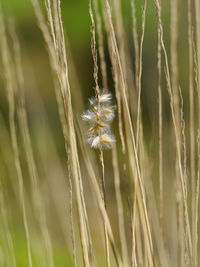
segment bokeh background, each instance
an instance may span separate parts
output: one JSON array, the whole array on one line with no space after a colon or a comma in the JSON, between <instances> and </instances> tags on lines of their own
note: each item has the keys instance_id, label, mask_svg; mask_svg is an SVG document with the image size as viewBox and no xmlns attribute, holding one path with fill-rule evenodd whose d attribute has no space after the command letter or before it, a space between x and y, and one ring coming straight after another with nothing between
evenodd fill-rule
<instances>
[{"instance_id":1,"label":"bokeh background","mask_svg":"<svg viewBox=\"0 0 200 267\"><path fill-rule=\"evenodd\" d=\"M72 266L72 253L69 205L69 183L67 175L67 170L65 146L58 114L51 69L45 43L38 26L30 0L1 0L4 17L8 26L10 20L14 20L16 31L20 41L25 82L26 105L30 130L36 162L38 167L41 187L47 212L49 226L53 243L56 266L62 267L67 266ZM80 117L82 112L88 107L88 98L94 95L93 66L90 43L91 37L88 1L82 0L63 0L61 3L63 20L67 43L67 51L69 58L69 75L71 82L73 108L75 116ZM158 134L158 104L157 81L157 20L153 0L147 2L146 24L143 51L142 98L142 115L146 148L152 159L152 171L155 175L153 181L156 193L158 190ZM1 63L0 77L0 174L2 178L10 229L13 235L17 258L19 267L27 267L27 259L21 212L19 206L18 190L9 137L8 114L8 106L4 81L4 74ZM179 25L178 48L179 80L184 100L184 114L187 128L189 115L188 66L187 19L186 0L179 4ZM30 186L27 167L19 131L17 127L19 138L20 156L24 174L24 181L26 188L26 201L28 209L28 220L31 226L31 238L33 246L35 266L42 266L44 260L38 227L35 221L30 199ZM98 209L85 174L84 181L85 195L93 236L99 242L94 242L99 262L99 266L103 266L101 246L104 241L98 230L102 227L100 222L95 219L99 216ZM170 209L169 207L175 207L174 188L172 188L174 170L169 168L174 158L166 158L164 165L165 173L165 211L169 216L165 223L168 239L173 239L173 230L170 232L173 221L174 208ZM170 153L174 145L171 141L172 129L169 100L167 92L165 78L163 74L163 104L164 154ZM113 223L116 218L115 198L110 155L109 150L105 155L106 173L107 171L106 185L108 196L108 212ZM135 59L132 32L132 22L130 0L122 0L122 6L125 32L129 47L133 70ZM162 15L164 31L164 37L168 53L170 53L170 1L162 0ZM141 33L141 25L143 1L136 0L138 31L139 37ZM105 50L107 58L110 90L114 92L111 74L111 66L106 45ZM4 238L1 230L0 257L5 253ZM122 193L126 195L126 180L122 184ZM79 232L76 224L76 233L77 245L79 242ZM129 224L127 222L127 236L130 236ZM81 257L79 244L77 249L79 258ZM117 125L114 121L114 133ZM8 45L12 46L12 39ZM128 204L124 203L127 209ZM84 171L84 162L82 167Z\"/></svg>"}]
</instances>

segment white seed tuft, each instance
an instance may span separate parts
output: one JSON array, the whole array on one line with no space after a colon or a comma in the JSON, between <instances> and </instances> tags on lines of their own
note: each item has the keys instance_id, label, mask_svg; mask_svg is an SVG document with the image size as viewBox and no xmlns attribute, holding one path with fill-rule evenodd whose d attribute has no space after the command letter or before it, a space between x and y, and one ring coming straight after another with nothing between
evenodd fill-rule
<instances>
[{"instance_id":1,"label":"white seed tuft","mask_svg":"<svg viewBox=\"0 0 200 267\"><path fill-rule=\"evenodd\" d=\"M82 119L87 121L91 121L95 119L95 115L93 111L89 110L85 112L82 114Z\"/></svg>"},{"instance_id":2,"label":"white seed tuft","mask_svg":"<svg viewBox=\"0 0 200 267\"><path fill-rule=\"evenodd\" d=\"M102 103L106 102L110 102L112 99L112 94L110 93L103 93L105 94L101 94L99 98L100 102Z\"/></svg>"},{"instance_id":3,"label":"white seed tuft","mask_svg":"<svg viewBox=\"0 0 200 267\"><path fill-rule=\"evenodd\" d=\"M99 136L96 136L92 141L91 146L94 148L98 148L101 141Z\"/></svg>"},{"instance_id":4,"label":"white seed tuft","mask_svg":"<svg viewBox=\"0 0 200 267\"><path fill-rule=\"evenodd\" d=\"M97 103L97 99L93 97L89 99L90 108L85 112L82 115L82 119L89 122L90 126L87 132L87 143L91 145L92 148L99 149L110 149L116 141L114 136L111 132L110 127L110 125L115 116L114 113L115 107L110 105L110 103L112 99L112 95L109 93L103 93L99 95L98 101Z\"/></svg>"}]
</instances>

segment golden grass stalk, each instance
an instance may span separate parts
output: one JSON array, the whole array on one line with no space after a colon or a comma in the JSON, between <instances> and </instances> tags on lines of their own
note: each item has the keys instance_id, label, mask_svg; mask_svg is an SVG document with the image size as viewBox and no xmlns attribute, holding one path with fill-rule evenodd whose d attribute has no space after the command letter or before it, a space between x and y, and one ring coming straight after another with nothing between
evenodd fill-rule
<instances>
[{"instance_id":1,"label":"golden grass stalk","mask_svg":"<svg viewBox=\"0 0 200 267\"><path fill-rule=\"evenodd\" d=\"M92 185L92 187L96 196L100 212L104 222L105 222L107 229L110 243L117 265L118 266L122 267L122 261L117 248L112 229L109 218L106 211L103 199L102 198L102 194L97 181L101 178L97 177L97 173L95 171L89 155L85 144L82 140L84 135L81 131L79 125L77 125L77 132L79 143L85 164L86 167L88 172L88 176Z\"/></svg>"},{"instance_id":2,"label":"golden grass stalk","mask_svg":"<svg viewBox=\"0 0 200 267\"><path fill-rule=\"evenodd\" d=\"M198 112L200 115L199 110L200 112L200 4L198 0L195 0L195 12L196 32L196 77L198 96ZM196 256L198 244L197 226L198 218L198 202L199 196L198 198L199 186L199 171L200 173L199 166L200 162L199 151L199 141L200 121L200 116L198 116L198 135L197 139L198 149L198 171L196 187L196 194L195 192L196 198L196 214L193 220L195 221L193 227L193 242L195 242L194 252L195 254L194 256ZM195 257L195 263L197 267L197 258ZM194 204L194 199L193 201L193 206Z\"/></svg>"},{"instance_id":3,"label":"golden grass stalk","mask_svg":"<svg viewBox=\"0 0 200 267\"><path fill-rule=\"evenodd\" d=\"M97 112L100 112L100 89L98 83L98 67L97 56L96 43L95 28L95 24L93 12L91 4L91 0L89 2L89 12L91 20L91 35L92 33L91 40L91 46L92 54L94 65L94 75L96 100L97 104ZM106 208L106 198L105 179L105 173L104 162L103 151L101 147L100 150L100 160L102 172L101 178L102 188L102 197L104 202L105 210ZM107 228L105 222L104 223L105 245L106 251L106 257L107 267L110 267L110 259L109 246L109 242ZM98 131L98 133L100 139L102 135L102 130L100 126Z\"/></svg>"},{"instance_id":4,"label":"golden grass stalk","mask_svg":"<svg viewBox=\"0 0 200 267\"><path fill-rule=\"evenodd\" d=\"M67 154L68 160L67 158L68 166L68 173L69 179L71 179L70 158L70 151L68 148L69 141L68 132L68 127L66 123L65 112L63 105L62 93L60 90L60 86L58 82L54 76L54 82L56 97L57 102L58 106L59 116L65 141L65 147ZM93 267L94 264L93 251L90 231L85 202L84 196L83 189L82 179L79 179L80 187L81 201L82 199L84 217L86 225L87 236L88 242L88 251L90 263ZM58 45L58 40L54 45L55 51L59 51L64 54L64 58L66 58L66 54L65 41L62 23L61 12L60 2L58 0L58 5L54 5L54 13L55 15L56 13L59 18L59 23L61 27L61 32L59 35L57 32L57 36L60 35L62 45ZM52 15L51 5L48 7L50 8L50 12L48 12L48 20L51 26L51 32L54 37L52 39L56 38L56 32L54 31L54 27L59 32L59 28L55 26L51 23L50 22L53 18ZM72 241L74 249L75 249L75 240L73 240L73 234L72 237ZM81 177L81 173L79 164L78 162L79 169L78 169L80 177ZM73 217L71 217L71 223L73 223ZM82 107L81 99L79 103ZM68 58L69 56L70 52L68 50ZM72 229L73 231L73 225L71 225ZM73 253L75 257L75 250ZM65 63L63 63L63 66L65 66ZM71 193L71 198L73 197ZM75 74L74 72L74 76L75 78ZM73 71L75 72L74 68ZM73 68L73 63L72 66Z\"/></svg>"},{"instance_id":5,"label":"golden grass stalk","mask_svg":"<svg viewBox=\"0 0 200 267\"><path fill-rule=\"evenodd\" d=\"M151 159L147 154L145 147L144 140L142 143L143 137L142 132L141 130L140 145L139 143L140 149L140 156L141 172L142 174L147 196L148 204L149 217L150 217L152 224L152 232L155 242L155 246L159 252L158 255L158 259L160 263L161 266L169 266L169 260L167 251L164 245L163 235L162 234L160 224L158 209L156 202L155 193L152 179L149 177L152 177L151 172L152 167L151 164Z\"/></svg>"},{"instance_id":6,"label":"golden grass stalk","mask_svg":"<svg viewBox=\"0 0 200 267\"><path fill-rule=\"evenodd\" d=\"M193 256L195 257L194 259L194 263L195 263L197 267L198 265L198 253L197 255L198 249L198 219L199 209L198 211L199 205L199 193L200 189L199 191L200 183L200 171L198 167L197 181L196 184L196 201L195 205L196 209L195 218L195 229L196 233L195 238L195 252L193 253L197 253ZM200 144L199 137L200 139L200 134L198 131L198 138L197 142L198 148L198 165L200 162Z\"/></svg>"},{"instance_id":7,"label":"golden grass stalk","mask_svg":"<svg viewBox=\"0 0 200 267\"><path fill-rule=\"evenodd\" d=\"M112 38L113 49L114 55L115 53L117 65L119 69L120 81L121 85L120 90L120 94L122 99L122 103L124 115L125 123L125 129L126 137L128 152L128 156L130 167L131 177L136 186L136 182L138 179L138 186L137 195L138 203L141 219L142 226L144 233L145 243L147 248L147 252L150 266L154 266L153 248L151 235L149 221L147 213L147 210L145 198L145 193L143 185L140 171L136 146L132 125L129 108L126 93L125 83L123 71L120 58L117 44L114 30L112 21L111 10L108 0L105 0L105 4L107 17L109 24L110 33Z\"/></svg>"},{"instance_id":8,"label":"golden grass stalk","mask_svg":"<svg viewBox=\"0 0 200 267\"><path fill-rule=\"evenodd\" d=\"M121 62L121 66L123 71L127 100L129 104L130 112L132 119L134 118L136 109L135 105L132 105L132 100L136 98L137 95L135 83L135 77L133 74L133 69L131 59L131 52L130 54L128 39L126 35L125 20L123 14L123 1L119 0L113 0L112 2L113 20L113 24L117 42L119 55ZM129 188L130 182L128 179L128 173L126 151L126 143L125 139L123 121L122 100L120 92L121 83L120 80L120 73L116 56L115 51L112 40L112 34L110 30L108 18L105 13L104 19L107 26L107 33L110 39L108 41L108 45L110 48L110 55L112 66L112 72L113 78L115 85L116 90L115 91L117 101L118 111L118 122L119 132L121 143L121 148L123 156L122 163L122 167L123 171L122 175L125 186L126 196L126 201L128 205L129 212L131 215L131 202L130 200L131 196ZM125 255L128 255L127 248L127 244L121 244L125 247L121 249L124 250L123 254L124 264L128 262Z\"/></svg>"},{"instance_id":9,"label":"golden grass stalk","mask_svg":"<svg viewBox=\"0 0 200 267\"><path fill-rule=\"evenodd\" d=\"M142 69L142 60L143 46L145 30L146 16L146 0L144 0L144 3L142 17L142 31L140 43L139 54L139 59L138 74L138 78L136 79L138 82L137 86L136 86L138 93L137 111L137 124L136 141L136 146L138 150L139 140L140 128L141 120L140 115L141 117L141 87Z\"/></svg>"},{"instance_id":10,"label":"golden grass stalk","mask_svg":"<svg viewBox=\"0 0 200 267\"><path fill-rule=\"evenodd\" d=\"M102 77L103 85L104 90L107 91L108 89L108 84L107 69L105 57L104 48L104 42L103 35L102 22L101 17L99 12L98 1L96 0L93 1L94 5L94 9L96 17L96 21L97 27L96 25L97 30L98 42L98 48L100 59L100 64Z\"/></svg>"},{"instance_id":11,"label":"golden grass stalk","mask_svg":"<svg viewBox=\"0 0 200 267\"><path fill-rule=\"evenodd\" d=\"M126 266L128 265L128 253L127 248L125 231L124 220L123 207L121 194L120 187L120 180L118 166L116 151L115 152L116 148L114 146L112 154L112 158L114 174L115 188L116 192L117 204L118 213L119 225L119 230L121 243L122 253L123 265ZM101 66L101 70L103 81L103 87L107 89L107 73L105 72L106 68L105 56L103 46L103 44L102 25L97 1L94 1L94 7L95 13L97 20L97 30L99 45L99 51Z\"/></svg>"},{"instance_id":12,"label":"golden grass stalk","mask_svg":"<svg viewBox=\"0 0 200 267\"><path fill-rule=\"evenodd\" d=\"M200 141L199 143L200 137L199 122L198 124L197 131L197 135L196 140L197 138L197 172L196 174L197 178L195 179L196 183L195 196L195 217L192 219L195 220L194 225L195 228L196 226L195 232L196 230L196 234L194 238L195 244L194 253L198 251L198 220L199 196L199 189L200 171ZM193 37L192 35L193 56L194 64L195 79L196 89L197 87L198 101L199 99L199 91L200 93L199 87L199 83L198 78L199 80L198 71L198 64L197 53ZM198 267L198 256L196 253L196 258L194 258L194 262L195 260L197 261L193 263L196 264ZM199 108L199 102L198 104L198 110Z\"/></svg>"},{"instance_id":13,"label":"golden grass stalk","mask_svg":"<svg viewBox=\"0 0 200 267\"><path fill-rule=\"evenodd\" d=\"M190 169L191 191L191 199L192 221L192 234L193 250L194 266L196 266L197 258L197 244L196 240L197 234L197 225L195 225L196 207L196 188L195 167L195 136L194 115L194 95L193 74L193 49L192 38L193 40L192 33L192 23L191 4L191 0L187 1L188 14L187 12L188 20L188 34L189 56L189 89L190 121Z\"/></svg>"},{"instance_id":14,"label":"golden grass stalk","mask_svg":"<svg viewBox=\"0 0 200 267\"><path fill-rule=\"evenodd\" d=\"M104 162L103 151L104 150L100 149L100 159L102 170L101 181L102 179L102 194L103 192L102 197L104 202L105 208L106 210L106 197L105 180L105 171ZM109 267L111 266L110 261L109 243L108 235L107 230L107 228L105 222L104 223L104 228L105 238L106 254L106 258L107 266Z\"/></svg>"},{"instance_id":15,"label":"golden grass stalk","mask_svg":"<svg viewBox=\"0 0 200 267\"><path fill-rule=\"evenodd\" d=\"M79 86L70 53L66 44L62 22L60 0L44 0L45 9L41 8L42 3L38 0L32 0L39 27L42 32L48 51L60 121L64 138L64 143L67 157L65 162L68 170L69 188L69 218L71 222L71 232L74 266L78 266L79 243L76 243L75 225L79 227L80 243L82 251L83 265L87 267L95 265L91 229L87 212L85 198L82 175L89 179L91 194L95 196L99 210L97 223L102 222L104 229L101 234L105 239L106 255L99 264L106 263L109 267L114 264L119 267L138 266L168 266L173 265L198 267L198 216L200 169L200 115L197 127L195 123L196 102L194 89L196 85L198 94L198 108L200 113L200 5L198 1L187 0L189 69L188 68L189 86L189 128L186 128L182 91L179 85L178 44L179 38L178 19L178 0L171 0L170 19L170 54L168 54L164 37L161 15L161 0L154 0L157 16L157 59L157 68L158 116L158 146L159 162L153 159L156 148L151 148L150 140L143 137L143 129L141 105L143 66L143 50L146 27L146 12L148 12L148 2L143 0L141 35L138 42L135 0L128 1L132 4L132 16L135 65L135 74L132 70L131 57L126 36L125 22L122 9L124 3L119 0L89 0L89 12L91 20L91 44L94 67L95 97L90 100L90 109L81 116L89 121L88 138L92 147L99 149L99 158L94 157L95 153L84 144L82 125L79 114L76 119L73 114L82 112L84 99ZM25 230L29 267L33 266L31 249L35 244L31 244L25 197L24 176L21 166L17 137L16 114L18 118L31 184L32 199L42 235L44 241L46 261L49 267L54 267L53 250L45 212L44 201L40 191L38 172L32 146L25 104L24 89L25 85L22 68L20 45L15 32L11 29L14 52L12 59L2 15L0 9L0 44L5 74L8 99L10 136L6 135L11 141L12 153L8 141L0 145L2 152L1 156L4 166L0 167L4 176L4 167L10 179L13 175L13 167L15 167ZM106 178L103 147L111 148L115 139L110 133L110 122L114 116L114 107L110 105L111 95L107 92L110 83L106 55L103 47L108 48L115 91L114 98L116 97L118 110L118 130L121 144L118 148L114 146L112 153L112 159L118 228L119 245L116 241L114 229L107 212L106 201L107 196L105 182ZM51 142L50 129L46 126L44 132L36 127L38 146L47 176L52 177L49 181L52 186L57 185L46 164L53 162L53 169L65 176ZM0 180L0 197L2 225L6 233L2 233L2 244L0 248L0 265L8 265L16 267L15 253L4 201L4 189ZM175 155L171 147L170 155L164 156L164 152L168 151L163 141L164 136L163 127L164 123L163 110L164 103L162 83L162 64L165 68L165 75L172 119L170 134L173 136ZM175 204L175 200L168 198L172 192L176 195L176 212L173 204L173 215L169 220L165 213L164 200ZM192 9L194 3L196 11L195 16L196 36L193 44L193 24ZM164 169L171 157L175 156L175 162L172 166L173 171ZM43 149L43 143L49 144L51 153L47 156ZM123 204L124 196L131 199L127 211ZM121 189L121 180L129 187L123 196ZM63 205L56 201L56 206L62 219ZM170 187L169 195L164 192L164 184L177 186L174 188ZM99 86L99 74L101 70L103 89ZM169 179L164 182L164 175L172 174L176 174ZM153 179L158 165L159 180ZM187 151L190 147L190 159L187 167ZM15 184L11 182L12 190L18 195ZM66 227L65 220L61 220L62 230ZM174 221L170 230L167 225L168 221ZM56 188L62 191L63 180ZM159 182L159 197L155 185ZM188 188L187 176L192 179ZM187 133L191 143L186 143ZM108 100L101 103L102 97ZM164 236L168 231L172 231L169 235ZM103 119L109 114L109 120ZM77 208L73 209L75 200ZM107 36L104 37L104 26ZM71 99L76 103L73 107ZM44 161L44 153L48 159ZM75 209L77 214L75 222Z\"/></svg>"},{"instance_id":16,"label":"golden grass stalk","mask_svg":"<svg viewBox=\"0 0 200 267\"><path fill-rule=\"evenodd\" d=\"M194 1L195 5L195 12L196 32L196 44L197 60L197 88L199 93L200 83L200 4L198 0L196 0ZM198 94L198 107L200 110L200 94ZM200 115L199 117L199 128L200 126Z\"/></svg>"},{"instance_id":17,"label":"golden grass stalk","mask_svg":"<svg viewBox=\"0 0 200 267\"><path fill-rule=\"evenodd\" d=\"M52 11L51 3L49 1L49 5L50 11L46 13L48 13L48 16L49 24L54 27L50 30L53 37L53 41L55 38L56 42L56 46L53 46L57 54L58 52L58 60L62 57L64 62L61 64L64 70L66 68L67 64L65 41L62 23L61 12L60 1L57 1L57 5L54 1L53 5L53 13ZM69 127L66 123L66 118L65 111L63 106L63 102L62 97L63 99L63 95L62 89L60 92L59 82L54 80L56 94L56 98L58 105L60 119L65 140L65 146L69 160L70 160L70 149L68 149L68 145L70 141L68 135L68 127ZM85 220L87 236L88 246L88 251L90 263L92 266L94 265L93 260L92 243L90 233L89 225L85 203L83 191L82 179L79 179L80 191L81 199L83 207L84 220ZM54 12L54 17L58 17L53 19L54 20L56 25L50 22L52 19L52 12L53 14ZM78 164L78 172L80 177L81 177L81 173L79 165L79 161ZM69 176L71 172L69 169ZM60 25L60 29L58 25L58 23Z\"/></svg>"},{"instance_id":18,"label":"golden grass stalk","mask_svg":"<svg viewBox=\"0 0 200 267\"><path fill-rule=\"evenodd\" d=\"M171 74L170 72L171 78L171 84L173 99L172 99L174 107L174 110L177 127L177 132L179 136L180 141L182 139L181 130L181 119L180 102L178 88L179 84L178 61L178 52L177 48L178 42L178 0L174 0L176 1L170 1L170 58ZM183 213L180 209L184 207L183 206L181 202L183 201L181 197L180 198L181 190L181 185L179 181L180 180L179 173L177 170L176 174L177 174L176 180L177 178L177 185L176 189L177 189L176 195L177 201L177 208L178 230L179 236L178 234L179 252L179 259L180 263L183 257L185 252L187 254L188 249L185 249L187 242L187 240L183 238L183 233L185 233L185 228L181 229L178 228L183 227L184 227L184 224L182 224L183 217L181 217ZM175 166L178 169L178 155L176 155ZM187 257L188 259L188 254L184 256Z\"/></svg>"},{"instance_id":19,"label":"golden grass stalk","mask_svg":"<svg viewBox=\"0 0 200 267\"><path fill-rule=\"evenodd\" d=\"M1 5L0 5L0 33L1 39L0 43L1 47L1 52L4 70L5 72L5 77L7 96L8 100L9 114L9 119L10 135L13 153L14 160L17 176L19 191L20 202L22 210L24 229L25 231L28 260L29 267L32 267L31 242L30 239L30 235L27 217L24 188L23 177L20 160L19 157L19 153L17 137L15 122L15 96L14 94L16 86L14 83L14 76L11 60L11 55L8 47L8 43L5 28Z\"/></svg>"},{"instance_id":20,"label":"golden grass stalk","mask_svg":"<svg viewBox=\"0 0 200 267\"><path fill-rule=\"evenodd\" d=\"M162 90L161 85L162 77L161 70L162 64L161 45L161 32L159 26L158 24L158 38L157 55L157 59L158 79L158 99L159 119L159 195L159 211L160 223L161 233L163 237L163 207L164 209L163 202L163 127L162 108Z\"/></svg>"},{"instance_id":21,"label":"golden grass stalk","mask_svg":"<svg viewBox=\"0 0 200 267\"><path fill-rule=\"evenodd\" d=\"M170 3L170 48L170 55L171 71L172 89L174 93L174 100L175 104L173 104L178 106L179 102L178 83L178 55L177 51L178 39L178 0L174 0L174 1L171 0Z\"/></svg>"},{"instance_id":22,"label":"golden grass stalk","mask_svg":"<svg viewBox=\"0 0 200 267\"><path fill-rule=\"evenodd\" d=\"M125 28L124 23L122 12L122 1L120 0L114 0L113 2L112 0L113 18L113 24L116 36L116 38L118 45L119 54L123 71L124 75L124 78L126 86L126 93L128 101L130 100L130 97L134 96L135 90L134 81L134 77L132 74L132 68L130 60L131 56L128 48L128 44L125 32ZM130 110L133 112L133 109Z\"/></svg>"},{"instance_id":23,"label":"golden grass stalk","mask_svg":"<svg viewBox=\"0 0 200 267\"><path fill-rule=\"evenodd\" d=\"M137 23L136 11L135 2L134 0L131 0L132 22L133 35L133 39L135 55L135 79L136 83L135 85L138 93L139 77L139 63L140 65L139 56L139 44L138 40ZM133 205L132 218L132 247L131 251L132 257L131 256L132 262L132 266L136 267L137 265L136 246L136 231L138 231L138 235L140 236L139 232L140 231L136 230L136 219L137 221L136 214L136 208L137 210L136 201L136 186L135 188ZM137 240L137 244L137 248L141 247L141 242L138 242L141 240ZM141 258L140 254L142 253L138 253L140 260L140 264L141 262Z\"/></svg>"},{"instance_id":24,"label":"golden grass stalk","mask_svg":"<svg viewBox=\"0 0 200 267\"><path fill-rule=\"evenodd\" d=\"M37 0L32 0L32 2L39 26L43 34L48 49L51 66L58 80L62 97L62 103L64 110L65 119L65 123L67 127L67 140L65 139L66 144L68 142L69 153L71 166L71 171L75 189L78 212L78 216L80 231L81 244L83 256L84 266L90 266L89 251L89 240L86 224L86 215L83 202L83 199L80 181L82 180L80 169L77 149L76 138L74 127L72 106L71 101L71 96L69 80L68 75L68 68L63 29L61 18L60 7L60 2L55 0L53 4L54 16L54 21L53 19L55 29L56 49L55 47L50 32L47 25L44 18L41 8Z\"/></svg>"},{"instance_id":25,"label":"golden grass stalk","mask_svg":"<svg viewBox=\"0 0 200 267\"><path fill-rule=\"evenodd\" d=\"M135 73L136 87L138 91L137 85L138 87L139 81L139 61L140 63L139 58L139 45L138 41L137 24L137 20L136 13L135 0L131 0L132 16L132 23L133 27L132 25L133 31L133 38L135 54Z\"/></svg>"},{"instance_id":26,"label":"golden grass stalk","mask_svg":"<svg viewBox=\"0 0 200 267\"><path fill-rule=\"evenodd\" d=\"M154 0L155 5L156 9L159 26L161 33L161 45L164 55L165 71L167 83L167 87L170 99L170 105L173 123L175 135L175 142L177 155L177 159L178 175L180 183L181 189L181 193L183 201L184 213L184 220L186 232L186 239L187 250L189 255L190 263L193 264L192 250L191 235L189 217L187 201L187 191L184 176L182 164L181 159L181 146L180 133L179 135L180 127L178 130L178 128L175 109L174 105L173 92L172 90L170 77L168 59L167 54L164 42L163 34L163 30L161 18L161 13L160 4L158 0Z\"/></svg>"},{"instance_id":27,"label":"golden grass stalk","mask_svg":"<svg viewBox=\"0 0 200 267\"><path fill-rule=\"evenodd\" d=\"M119 93L120 84L118 76L118 69L115 55L114 50L112 39L112 35L110 31L109 22L107 18L106 10L105 5L105 1L103 0L101 0L102 11L103 15L103 19L105 26L105 27L107 34L108 42L107 40L109 53L112 65L112 73L115 86L115 87L119 89L115 91L115 94L117 102L118 120L119 132L120 140L122 148L122 152L125 156L126 149L125 144L125 137L123 131L122 112L121 96Z\"/></svg>"},{"instance_id":28,"label":"golden grass stalk","mask_svg":"<svg viewBox=\"0 0 200 267\"><path fill-rule=\"evenodd\" d=\"M117 205L118 218L119 226L119 230L120 240L122 252L123 266L129 266L128 256L128 252L126 235L125 226L124 213L123 202L121 192L120 184L120 180L119 165L118 164L117 149L115 145L112 150L112 162L114 174L115 193L116 197Z\"/></svg>"},{"instance_id":29,"label":"golden grass stalk","mask_svg":"<svg viewBox=\"0 0 200 267\"><path fill-rule=\"evenodd\" d=\"M139 230L137 229L136 228L137 225L136 224L138 219L137 217L137 213L135 212L139 212L137 210L137 204L136 189L137 187L135 186L134 194L134 198L132 208L132 216L131 220L132 228L132 238L131 255L131 263L133 267L137 267L138 266L137 261L136 247L136 243L137 241L137 248L141 249L141 244L140 239L138 243L138 239L136 240L136 232L138 232L137 234L140 236ZM140 263L142 262L141 259L141 253L138 253L140 259Z\"/></svg>"},{"instance_id":30,"label":"golden grass stalk","mask_svg":"<svg viewBox=\"0 0 200 267\"><path fill-rule=\"evenodd\" d=\"M71 177L69 177L70 195L70 219L71 231L71 235L73 251L73 255L74 267L77 267L76 253L76 249L75 234L74 224L73 213L73 192L72 181ZM70 174L70 169L69 171L69 176ZM70 168L70 167L71 166L67 167Z\"/></svg>"}]
</instances>

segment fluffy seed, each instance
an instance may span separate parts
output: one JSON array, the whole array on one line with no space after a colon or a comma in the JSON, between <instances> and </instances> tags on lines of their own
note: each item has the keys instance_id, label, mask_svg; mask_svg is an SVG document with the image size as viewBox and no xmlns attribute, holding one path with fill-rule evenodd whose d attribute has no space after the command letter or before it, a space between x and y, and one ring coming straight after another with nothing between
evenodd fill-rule
<instances>
[{"instance_id":1,"label":"fluffy seed","mask_svg":"<svg viewBox=\"0 0 200 267\"><path fill-rule=\"evenodd\" d=\"M97 103L97 99L95 98L90 98L89 101L90 107L87 111L83 113L82 118L83 120L87 121L90 125L90 127L87 132L87 143L91 145L92 148L99 149L108 149L112 147L112 146L115 142L115 138L112 134L110 128L110 124L114 118L114 106L109 105L113 96L109 93L102 93L99 97L99 103Z\"/></svg>"},{"instance_id":2,"label":"fluffy seed","mask_svg":"<svg viewBox=\"0 0 200 267\"><path fill-rule=\"evenodd\" d=\"M110 102L112 100L112 96L111 93L104 93L106 94L101 94L99 99L101 103L108 102Z\"/></svg>"}]
</instances>

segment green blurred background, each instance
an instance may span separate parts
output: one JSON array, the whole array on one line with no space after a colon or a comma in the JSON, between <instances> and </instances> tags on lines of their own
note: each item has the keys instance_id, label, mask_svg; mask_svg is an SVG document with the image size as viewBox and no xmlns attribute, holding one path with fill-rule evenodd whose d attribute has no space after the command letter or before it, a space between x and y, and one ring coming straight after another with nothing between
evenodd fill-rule
<instances>
[{"instance_id":1,"label":"green blurred background","mask_svg":"<svg viewBox=\"0 0 200 267\"><path fill-rule=\"evenodd\" d=\"M1 0L7 25L10 19L14 19L21 46L26 90L26 105L28 113L34 151L39 169L40 177L47 208L54 247L56 263L58 267L72 266L72 260L69 217L69 202L65 172L67 168L65 162L65 148L56 103L51 70L45 44L41 33L38 27L30 0ZM84 106L74 107L75 115L80 116L87 106L88 98L94 95L93 66L90 44L90 19L88 9L88 1L82 0L62 0L61 4L65 33L73 60L81 90L74 84L70 84L75 96L83 95L84 101ZM157 78L157 26L156 15L153 0L147 2L147 14L143 56L142 95L142 106L144 126L144 133L149 151L156 161L158 156L157 149L158 111ZM13 234L19 267L27 267L27 259L22 222L18 206L17 190L12 179L16 179L12 160L10 159L11 149L8 144L8 108L3 79L5 75L0 71L0 111L2 115L1 122L3 126L0 136L4 142L1 146L1 172L6 188L5 192L11 224L11 230ZM186 125L188 122L188 65L184 62L188 62L187 43L187 33L186 0L179 6L179 38L178 47L179 57L180 85L183 91ZM132 65L134 69L134 50L132 36L132 24L130 0L122 0L122 6L125 29L130 51ZM162 0L162 10L165 42L169 53L170 8L168 0ZM166 88L165 78L163 77L163 106L164 125L166 136L171 129L169 100ZM35 266L42 266L43 257L37 226L33 219L32 226L35 231L32 241L35 245L35 254L41 256L37 257ZM138 28L139 37L141 32L141 18L143 1L136 0ZM28 168L24 162L23 151L20 153L25 174ZM113 191L113 181L107 181L108 191ZM92 193L88 190L86 199L93 199ZM27 189L27 205L31 205L28 200L29 190ZM30 208L29 216L30 222L33 215ZM95 221L95 213L91 218L91 222ZM29 182L25 181L25 185L29 188ZM78 100L72 98L73 104ZM109 155L109 151L105 159L109 159ZM98 266L102 266L100 258ZM108 69L110 76L112 69ZM169 149L166 143L166 152ZM89 200L88 204L90 208L91 201ZM113 91L112 84L110 90ZM156 185L159 181L154 181ZM97 257L101 258L101 253Z\"/></svg>"}]
</instances>

